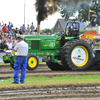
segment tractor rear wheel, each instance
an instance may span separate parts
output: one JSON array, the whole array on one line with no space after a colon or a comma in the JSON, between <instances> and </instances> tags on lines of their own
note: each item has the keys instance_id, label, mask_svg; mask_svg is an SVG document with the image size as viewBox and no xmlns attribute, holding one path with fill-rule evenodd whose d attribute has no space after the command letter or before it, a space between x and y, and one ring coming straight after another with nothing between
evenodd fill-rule
<instances>
[{"instance_id":1,"label":"tractor rear wheel","mask_svg":"<svg viewBox=\"0 0 100 100\"><path fill-rule=\"evenodd\" d=\"M52 63L51 61L47 61L49 62L46 62L47 66L52 70L54 71L57 70L65 70L62 65L60 65L57 63Z\"/></svg>"},{"instance_id":2,"label":"tractor rear wheel","mask_svg":"<svg viewBox=\"0 0 100 100\"><path fill-rule=\"evenodd\" d=\"M33 70L37 68L39 64L39 61L37 56L33 54L29 54L27 57L28 62L27 65L27 69L29 70Z\"/></svg>"},{"instance_id":3,"label":"tractor rear wheel","mask_svg":"<svg viewBox=\"0 0 100 100\"><path fill-rule=\"evenodd\" d=\"M92 49L91 48L87 42L79 39L73 39L75 40L68 41L63 47L61 51L61 61L63 65L67 70L68 68L68 67L72 69L70 70L85 70L90 66L92 59Z\"/></svg>"}]
</instances>

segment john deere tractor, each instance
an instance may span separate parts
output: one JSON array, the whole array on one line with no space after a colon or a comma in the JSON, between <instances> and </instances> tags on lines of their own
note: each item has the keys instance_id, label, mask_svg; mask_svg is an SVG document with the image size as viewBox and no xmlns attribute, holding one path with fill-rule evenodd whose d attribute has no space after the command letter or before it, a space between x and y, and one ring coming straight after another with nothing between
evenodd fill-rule
<instances>
[{"instance_id":1,"label":"john deere tractor","mask_svg":"<svg viewBox=\"0 0 100 100\"><path fill-rule=\"evenodd\" d=\"M92 50L90 46L87 42L84 41L79 39L79 32L80 26L78 22L70 21L72 22L67 23L65 30L65 34L61 33L59 35L55 34L51 35L52 36L35 35L25 35L25 40L28 44L29 46L29 50L27 58L28 59L27 68L29 70L33 70L37 68L39 64L39 57L43 57L43 61L45 61L48 67L52 70L85 70L90 66L92 59ZM15 59L16 59L16 52L14 55L14 52L6 52L6 55L3 56L3 61L8 63L8 61L11 65L13 67ZM69 32L69 26L70 28L70 35L66 35L67 29Z\"/></svg>"}]
</instances>

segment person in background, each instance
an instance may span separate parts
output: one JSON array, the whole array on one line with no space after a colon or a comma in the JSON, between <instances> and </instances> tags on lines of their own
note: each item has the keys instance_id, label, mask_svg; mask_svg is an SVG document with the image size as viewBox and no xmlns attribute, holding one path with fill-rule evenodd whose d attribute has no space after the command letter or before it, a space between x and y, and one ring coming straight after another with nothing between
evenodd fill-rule
<instances>
[{"instance_id":1,"label":"person in background","mask_svg":"<svg viewBox=\"0 0 100 100\"><path fill-rule=\"evenodd\" d=\"M8 25L8 30L10 31L12 29L13 25L10 21Z\"/></svg>"},{"instance_id":2,"label":"person in background","mask_svg":"<svg viewBox=\"0 0 100 100\"><path fill-rule=\"evenodd\" d=\"M8 34L7 32L4 36L4 38L7 38L8 40Z\"/></svg>"},{"instance_id":3,"label":"person in background","mask_svg":"<svg viewBox=\"0 0 100 100\"><path fill-rule=\"evenodd\" d=\"M32 29L32 34L35 35L35 31L36 30Z\"/></svg>"},{"instance_id":4,"label":"person in background","mask_svg":"<svg viewBox=\"0 0 100 100\"><path fill-rule=\"evenodd\" d=\"M0 52L3 52L4 46L4 40L2 38L0 45Z\"/></svg>"},{"instance_id":5,"label":"person in background","mask_svg":"<svg viewBox=\"0 0 100 100\"><path fill-rule=\"evenodd\" d=\"M1 42L2 36L2 32L0 32L0 44Z\"/></svg>"},{"instance_id":6,"label":"person in background","mask_svg":"<svg viewBox=\"0 0 100 100\"><path fill-rule=\"evenodd\" d=\"M24 25L23 23L22 30L25 34L26 30L25 23Z\"/></svg>"},{"instance_id":7,"label":"person in background","mask_svg":"<svg viewBox=\"0 0 100 100\"><path fill-rule=\"evenodd\" d=\"M12 28L11 30L10 28L9 35L12 39L13 33Z\"/></svg>"},{"instance_id":8,"label":"person in background","mask_svg":"<svg viewBox=\"0 0 100 100\"><path fill-rule=\"evenodd\" d=\"M52 34L49 32L48 35L49 36Z\"/></svg>"},{"instance_id":9,"label":"person in background","mask_svg":"<svg viewBox=\"0 0 100 100\"><path fill-rule=\"evenodd\" d=\"M4 50L8 50L7 42L5 40L4 45Z\"/></svg>"},{"instance_id":10,"label":"person in background","mask_svg":"<svg viewBox=\"0 0 100 100\"><path fill-rule=\"evenodd\" d=\"M19 33L21 35L23 33L22 26L20 26Z\"/></svg>"},{"instance_id":11,"label":"person in background","mask_svg":"<svg viewBox=\"0 0 100 100\"><path fill-rule=\"evenodd\" d=\"M47 33L44 33L44 35L47 35Z\"/></svg>"},{"instance_id":12,"label":"person in background","mask_svg":"<svg viewBox=\"0 0 100 100\"><path fill-rule=\"evenodd\" d=\"M14 64L14 69L15 67L14 72L14 80L13 78L14 82L11 83L14 84L18 84L19 82L19 70L21 69L20 83L25 83L26 72L27 62L28 46L28 44L24 41L24 37L22 34L19 38L20 42L18 42L14 48L14 51L17 51L17 58Z\"/></svg>"},{"instance_id":13,"label":"person in background","mask_svg":"<svg viewBox=\"0 0 100 100\"><path fill-rule=\"evenodd\" d=\"M15 39L12 39L12 48L14 48L16 44Z\"/></svg>"},{"instance_id":14,"label":"person in background","mask_svg":"<svg viewBox=\"0 0 100 100\"><path fill-rule=\"evenodd\" d=\"M31 35L33 35L32 31L30 34Z\"/></svg>"},{"instance_id":15,"label":"person in background","mask_svg":"<svg viewBox=\"0 0 100 100\"><path fill-rule=\"evenodd\" d=\"M12 39L15 39L16 38L15 34L13 34Z\"/></svg>"},{"instance_id":16,"label":"person in background","mask_svg":"<svg viewBox=\"0 0 100 100\"><path fill-rule=\"evenodd\" d=\"M12 50L12 44L10 39L8 39L7 44L9 50Z\"/></svg>"},{"instance_id":17,"label":"person in background","mask_svg":"<svg viewBox=\"0 0 100 100\"><path fill-rule=\"evenodd\" d=\"M35 28L34 24L33 26L33 21L30 27L32 33L33 28L34 30Z\"/></svg>"},{"instance_id":18,"label":"person in background","mask_svg":"<svg viewBox=\"0 0 100 100\"><path fill-rule=\"evenodd\" d=\"M16 37L20 35L19 30L17 30Z\"/></svg>"},{"instance_id":19,"label":"person in background","mask_svg":"<svg viewBox=\"0 0 100 100\"><path fill-rule=\"evenodd\" d=\"M25 35L30 35L30 33L28 31L27 29Z\"/></svg>"},{"instance_id":20,"label":"person in background","mask_svg":"<svg viewBox=\"0 0 100 100\"><path fill-rule=\"evenodd\" d=\"M43 35L43 31L41 29L40 35Z\"/></svg>"},{"instance_id":21,"label":"person in background","mask_svg":"<svg viewBox=\"0 0 100 100\"><path fill-rule=\"evenodd\" d=\"M0 32L2 32L2 26L0 21Z\"/></svg>"},{"instance_id":22,"label":"person in background","mask_svg":"<svg viewBox=\"0 0 100 100\"><path fill-rule=\"evenodd\" d=\"M37 33L37 28L36 26L35 33Z\"/></svg>"},{"instance_id":23,"label":"person in background","mask_svg":"<svg viewBox=\"0 0 100 100\"><path fill-rule=\"evenodd\" d=\"M8 26L6 24L2 27L2 31L5 33L9 32L8 31Z\"/></svg>"},{"instance_id":24,"label":"person in background","mask_svg":"<svg viewBox=\"0 0 100 100\"><path fill-rule=\"evenodd\" d=\"M30 29L29 24L27 25L27 29Z\"/></svg>"}]
</instances>

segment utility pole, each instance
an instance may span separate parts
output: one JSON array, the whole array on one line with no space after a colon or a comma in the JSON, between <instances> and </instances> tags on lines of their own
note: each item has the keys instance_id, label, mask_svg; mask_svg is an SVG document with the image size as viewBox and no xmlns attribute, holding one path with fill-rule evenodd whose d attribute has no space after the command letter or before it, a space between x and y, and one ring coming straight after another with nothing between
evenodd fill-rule
<instances>
[{"instance_id":1,"label":"utility pole","mask_svg":"<svg viewBox=\"0 0 100 100\"><path fill-rule=\"evenodd\" d=\"M24 25L25 23L25 0L24 1Z\"/></svg>"}]
</instances>

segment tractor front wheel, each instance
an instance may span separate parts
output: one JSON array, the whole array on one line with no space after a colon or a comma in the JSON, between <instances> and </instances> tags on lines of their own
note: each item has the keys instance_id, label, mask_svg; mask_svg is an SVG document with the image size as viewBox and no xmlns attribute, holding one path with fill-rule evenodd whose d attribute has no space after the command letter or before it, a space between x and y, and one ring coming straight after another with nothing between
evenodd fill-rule
<instances>
[{"instance_id":1,"label":"tractor front wheel","mask_svg":"<svg viewBox=\"0 0 100 100\"><path fill-rule=\"evenodd\" d=\"M39 61L37 56L33 54L29 54L27 57L28 62L27 65L27 69L29 70L33 70L37 68L39 64Z\"/></svg>"}]
</instances>

